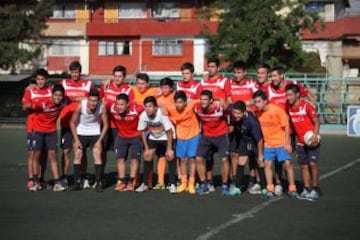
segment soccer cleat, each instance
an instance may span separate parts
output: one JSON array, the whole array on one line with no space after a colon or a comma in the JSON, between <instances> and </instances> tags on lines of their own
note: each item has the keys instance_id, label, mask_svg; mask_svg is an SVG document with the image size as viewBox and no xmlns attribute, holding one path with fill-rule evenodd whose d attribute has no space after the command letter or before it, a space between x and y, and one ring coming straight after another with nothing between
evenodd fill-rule
<instances>
[{"instance_id":1,"label":"soccer cleat","mask_svg":"<svg viewBox=\"0 0 360 240\"><path fill-rule=\"evenodd\" d=\"M65 191L65 187L63 186L62 185L60 182L58 182L54 184L53 189L54 192L60 192Z\"/></svg>"},{"instance_id":2,"label":"soccer cleat","mask_svg":"<svg viewBox=\"0 0 360 240\"><path fill-rule=\"evenodd\" d=\"M319 199L319 195L317 191L313 189L313 190L306 195L306 197L312 200L318 200Z\"/></svg>"},{"instance_id":3,"label":"soccer cleat","mask_svg":"<svg viewBox=\"0 0 360 240\"><path fill-rule=\"evenodd\" d=\"M274 192L271 192L266 189L263 189L261 195L262 193L262 197L267 198L275 198L276 196Z\"/></svg>"},{"instance_id":4,"label":"soccer cleat","mask_svg":"<svg viewBox=\"0 0 360 240\"><path fill-rule=\"evenodd\" d=\"M141 193L139 192L144 192L149 191L149 187L147 186L143 183L134 191Z\"/></svg>"},{"instance_id":5,"label":"soccer cleat","mask_svg":"<svg viewBox=\"0 0 360 240\"><path fill-rule=\"evenodd\" d=\"M81 185L81 181L79 180L77 180L71 188L72 191L77 191L82 189Z\"/></svg>"},{"instance_id":6,"label":"soccer cleat","mask_svg":"<svg viewBox=\"0 0 360 240\"><path fill-rule=\"evenodd\" d=\"M196 192L200 195L208 194L210 192L208 186L208 184L204 183L202 184L200 184L198 188L197 187Z\"/></svg>"},{"instance_id":7,"label":"soccer cleat","mask_svg":"<svg viewBox=\"0 0 360 240\"><path fill-rule=\"evenodd\" d=\"M83 181L83 185L82 188L85 189L90 189L91 187L88 179L84 179Z\"/></svg>"},{"instance_id":8,"label":"soccer cleat","mask_svg":"<svg viewBox=\"0 0 360 240\"><path fill-rule=\"evenodd\" d=\"M172 194L178 193L177 192L177 188L175 184L171 184L168 189L170 190L168 191Z\"/></svg>"},{"instance_id":9,"label":"soccer cleat","mask_svg":"<svg viewBox=\"0 0 360 240\"><path fill-rule=\"evenodd\" d=\"M34 185L34 181L32 180L28 180L26 184L27 189L30 191L30 190Z\"/></svg>"},{"instance_id":10,"label":"soccer cleat","mask_svg":"<svg viewBox=\"0 0 360 240\"><path fill-rule=\"evenodd\" d=\"M103 192L104 190L103 189L103 185L101 180L98 180L98 182L97 180L93 186L94 187L96 192Z\"/></svg>"},{"instance_id":11,"label":"soccer cleat","mask_svg":"<svg viewBox=\"0 0 360 240\"><path fill-rule=\"evenodd\" d=\"M196 192L195 186L194 185L190 185L189 184L188 189L189 194L195 194Z\"/></svg>"},{"instance_id":12,"label":"soccer cleat","mask_svg":"<svg viewBox=\"0 0 360 240\"><path fill-rule=\"evenodd\" d=\"M221 195L229 195L229 188L226 184L222 184L221 189Z\"/></svg>"},{"instance_id":13,"label":"soccer cleat","mask_svg":"<svg viewBox=\"0 0 360 240\"><path fill-rule=\"evenodd\" d=\"M307 196L309 193L310 192L305 189L303 189L303 190L299 196L299 198L303 198L301 199L307 198Z\"/></svg>"},{"instance_id":14,"label":"soccer cleat","mask_svg":"<svg viewBox=\"0 0 360 240\"><path fill-rule=\"evenodd\" d=\"M261 188L260 184L256 183L256 184L251 185L253 186L249 186L248 191L248 193L253 195L257 195L263 193L261 192Z\"/></svg>"},{"instance_id":15,"label":"soccer cleat","mask_svg":"<svg viewBox=\"0 0 360 240\"><path fill-rule=\"evenodd\" d=\"M208 183L207 185L209 192L215 192L215 187L213 183Z\"/></svg>"},{"instance_id":16,"label":"soccer cleat","mask_svg":"<svg viewBox=\"0 0 360 240\"><path fill-rule=\"evenodd\" d=\"M167 187L163 184L157 183L159 184L157 184L152 188L155 190L165 190L166 188Z\"/></svg>"},{"instance_id":17,"label":"soccer cleat","mask_svg":"<svg viewBox=\"0 0 360 240\"><path fill-rule=\"evenodd\" d=\"M28 189L30 190L29 191L33 192L37 192L37 191L41 190L40 184L36 182L34 182L32 187Z\"/></svg>"},{"instance_id":18,"label":"soccer cleat","mask_svg":"<svg viewBox=\"0 0 360 240\"><path fill-rule=\"evenodd\" d=\"M132 183L128 183L126 186L125 192L126 191L133 192L134 190L134 184Z\"/></svg>"},{"instance_id":19,"label":"soccer cleat","mask_svg":"<svg viewBox=\"0 0 360 240\"><path fill-rule=\"evenodd\" d=\"M238 188L235 186L230 186L230 188L228 194L229 195L233 196L240 195L241 193L241 192L240 188Z\"/></svg>"},{"instance_id":20,"label":"soccer cleat","mask_svg":"<svg viewBox=\"0 0 360 240\"><path fill-rule=\"evenodd\" d=\"M126 187L126 184L120 180L118 180L116 185L114 189L116 191L125 191Z\"/></svg>"},{"instance_id":21,"label":"soccer cleat","mask_svg":"<svg viewBox=\"0 0 360 240\"><path fill-rule=\"evenodd\" d=\"M275 194L277 196L281 196L283 192L283 189L281 185L277 184L275 187L274 195Z\"/></svg>"},{"instance_id":22,"label":"soccer cleat","mask_svg":"<svg viewBox=\"0 0 360 240\"><path fill-rule=\"evenodd\" d=\"M69 184L67 178L65 177L60 179L61 183L65 188L66 189L70 188L69 187Z\"/></svg>"},{"instance_id":23,"label":"soccer cleat","mask_svg":"<svg viewBox=\"0 0 360 240\"><path fill-rule=\"evenodd\" d=\"M177 188L177 192L180 193L187 191L187 187L186 184L180 184Z\"/></svg>"},{"instance_id":24,"label":"soccer cleat","mask_svg":"<svg viewBox=\"0 0 360 240\"><path fill-rule=\"evenodd\" d=\"M289 191L288 194L289 197L294 198L298 198L299 196L299 194L295 191Z\"/></svg>"}]
</instances>

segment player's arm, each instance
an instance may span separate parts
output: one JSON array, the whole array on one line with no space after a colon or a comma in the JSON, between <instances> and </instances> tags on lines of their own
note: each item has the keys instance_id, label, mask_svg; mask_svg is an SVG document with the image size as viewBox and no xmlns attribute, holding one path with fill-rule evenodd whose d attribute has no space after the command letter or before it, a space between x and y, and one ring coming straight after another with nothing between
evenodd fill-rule
<instances>
[{"instance_id":1,"label":"player's arm","mask_svg":"<svg viewBox=\"0 0 360 240\"><path fill-rule=\"evenodd\" d=\"M144 120L142 116L144 115L141 114L139 118L139 120L137 130L139 130L141 133L141 137L144 147L144 155L146 150L147 151L149 150L149 146L148 145L146 131L145 131L147 127L147 123Z\"/></svg>"},{"instance_id":2,"label":"player's arm","mask_svg":"<svg viewBox=\"0 0 360 240\"><path fill-rule=\"evenodd\" d=\"M172 147L173 145L173 134L174 134L172 129L172 125L168 117L166 116L162 116L162 123L166 132L167 136L167 143L166 156L168 160L170 160L174 159L174 152Z\"/></svg>"},{"instance_id":3,"label":"player's arm","mask_svg":"<svg viewBox=\"0 0 360 240\"><path fill-rule=\"evenodd\" d=\"M103 104L102 107L101 119L102 123L102 128L100 136L95 146L100 148L102 147L102 143L104 138L107 133L109 126L109 124L107 110Z\"/></svg>"},{"instance_id":4,"label":"player's arm","mask_svg":"<svg viewBox=\"0 0 360 240\"><path fill-rule=\"evenodd\" d=\"M280 122L281 127L284 128L285 132L285 144L284 149L289 153L293 152L292 151L291 139L290 134L290 127L288 115L285 112L285 111L279 108L277 111L278 111L278 114Z\"/></svg>"},{"instance_id":5,"label":"player's arm","mask_svg":"<svg viewBox=\"0 0 360 240\"><path fill-rule=\"evenodd\" d=\"M73 136L74 142L74 149L82 149L82 146L79 138L77 134L76 127L79 120L80 115L81 111L81 104L79 104L75 110L71 118L70 123L70 129Z\"/></svg>"},{"instance_id":6,"label":"player's arm","mask_svg":"<svg viewBox=\"0 0 360 240\"><path fill-rule=\"evenodd\" d=\"M307 96L308 99L313 105L314 106L316 107L316 98L313 93L312 94L309 90Z\"/></svg>"},{"instance_id":7,"label":"player's arm","mask_svg":"<svg viewBox=\"0 0 360 240\"><path fill-rule=\"evenodd\" d=\"M318 138L320 127L320 121L317 115L316 110L314 106L306 105L306 108L308 116L311 118L314 124L314 134L311 140L311 142L315 145L319 144L318 143Z\"/></svg>"},{"instance_id":8,"label":"player's arm","mask_svg":"<svg viewBox=\"0 0 360 240\"><path fill-rule=\"evenodd\" d=\"M24 93L24 95L22 99L22 110L24 111L31 110L32 104L31 105L32 100L31 102L30 92L27 88Z\"/></svg>"},{"instance_id":9,"label":"player's arm","mask_svg":"<svg viewBox=\"0 0 360 240\"><path fill-rule=\"evenodd\" d=\"M253 120L252 126L251 133L253 137L256 141L257 142L258 154L258 161L261 161L261 163L264 159L263 151L264 147L264 142L262 133L260 124L258 120L254 117Z\"/></svg>"}]
</instances>

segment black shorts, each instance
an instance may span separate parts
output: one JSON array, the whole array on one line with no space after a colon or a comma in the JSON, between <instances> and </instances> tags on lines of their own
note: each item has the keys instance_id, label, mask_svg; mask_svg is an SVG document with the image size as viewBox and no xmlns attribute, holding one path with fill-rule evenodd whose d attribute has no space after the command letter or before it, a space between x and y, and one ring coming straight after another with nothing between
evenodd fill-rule
<instances>
[{"instance_id":1,"label":"black shorts","mask_svg":"<svg viewBox=\"0 0 360 240\"><path fill-rule=\"evenodd\" d=\"M33 133L28 133L27 136L27 147L28 151L33 151L34 142L32 141L34 141L33 138Z\"/></svg>"},{"instance_id":2,"label":"black shorts","mask_svg":"<svg viewBox=\"0 0 360 240\"><path fill-rule=\"evenodd\" d=\"M149 139L147 140L149 149L156 149L156 153L160 152L165 154L166 153L167 145L167 140L155 140ZM174 149L173 145L172 148L173 149Z\"/></svg>"},{"instance_id":3,"label":"black shorts","mask_svg":"<svg viewBox=\"0 0 360 240\"><path fill-rule=\"evenodd\" d=\"M214 152L213 151L215 148L221 158L229 157L230 145L228 134L225 134L220 136L214 137L201 136L197 150L197 152L196 156L203 157L205 158L208 157L210 152Z\"/></svg>"},{"instance_id":4,"label":"black shorts","mask_svg":"<svg viewBox=\"0 0 360 240\"><path fill-rule=\"evenodd\" d=\"M38 132L34 131L31 138L32 142L32 147L31 145L32 150L37 151L42 151L43 149L52 150L57 150L58 146L58 144L57 131L49 132Z\"/></svg>"},{"instance_id":5,"label":"black shorts","mask_svg":"<svg viewBox=\"0 0 360 240\"><path fill-rule=\"evenodd\" d=\"M298 161L300 165L304 165L308 164L312 162L318 162L320 153L320 145L319 145L315 147L309 147L307 146L297 145L297 149L296 147Z\"/></svg>"},{"instance_id":6,"label":"black shorts","mask_svg":"<svg viewBox=\"0 0 360 240\"><path fill-rule=\"evenodd\" d=\"M139 135L138 137L126 138L118 136L116 142L116 146L115 151L117 159L118 158L124 158L126 161L129 151L130 153L130 158L132 159L136 159L140 160L141 158L142 145L141 138Z\"/></svg>"},{"instance_id":7,"label":"black shorts","mask_svg":"<svg viewBox=\"0 0 360 240\"><path fill-rule=\"evenodd\" d=\"M88 147L93 148L96 143L98 140L100 136L101 135L90 136L86 136L78 135L78 137L82 146L83 150L87 149Z\"/></svg>"},{"instance_id":8,"label":"black shorts","mask_svg":"<svg viewBox=\"0 0 360 240\"><path fill-rule=\"evenodd\" d=\"M72 130L68 127L62 127L61 130L61 148L64 149L71 149L73 146L73 137L71 131Z\"/></svg>"},{"instance_id":9,"label":"black shorts","mask_svg":"<svg viewBox=\"0 0 360 240\"><path fill-rule=\"evenodd\" d=\"M106 151L114 150L116 145L116 141L118 133L117 128L109 128L106 135L105 136L103 142L105 152Z\"/></svg>"},{"instance_id":10,"label":"black shorts","mask_svg":"<svg viewBox=\"0 0 360 240\"><path fill-rule=\"evenodd\" d=\"M249 156L249 157L258 155L258 150L256 144L252 143L253 142L248 142L241 140L235 143L232 142L231 147L231 152L233 152L239 154L239 156Z\"/></svg>"}]
</instances>

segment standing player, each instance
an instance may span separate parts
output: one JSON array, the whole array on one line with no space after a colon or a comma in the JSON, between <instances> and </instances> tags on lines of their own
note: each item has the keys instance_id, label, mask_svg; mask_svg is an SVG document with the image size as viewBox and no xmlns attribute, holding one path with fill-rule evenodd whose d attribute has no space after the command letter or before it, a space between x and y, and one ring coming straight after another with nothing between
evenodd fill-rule
<instances>
[{"instance_id":1,"label":"standing player","mask_svg":"<svg viewBox=\"0 0 360 240\"><path fill-rule=\"evenodd\" d=\"M234 137L231 143L231 152L237 152L237 158L232 158L232 166L233 182L230 188L230 195L237 195L241 194L241 190L244 186L244 168L249 158L257 159L256 160L259 166L260 186L261 186L260 190L266 188L266 183L264 170L263 155L263 149L264 143L260 125L253 113L246 110L246 104L242 101L236 101L233 106L232 111L234 130Z\"/></svg>"},{"instance_id":2,"label":"standing player","mask_svg":"<svg viewBox=\"0 0 360 240\"><path fill-rule=\"evenodd\" d=\"M118 178L117 183L114 190L119 191L134 191L141 156L142 144L139 130L137 130L139 120L139 116L144 109L143 106L130 101L128 94L121 93L116 98L116 102L112 104L109 110L110 118L115 124L117 131L116 151ZM125 162L129 153L131 161L130 166L130 178L126 183L126 169Z\"/></svg>"},{"instance_id":3,"label":"standing player","mask_svg":"<svg viewBox=\"0 0 360 240\"><path fill-rule=\"evenodd\" d=\"M187 98L187 101L189 101L200 98L199 97L199 89L200 83L193 78L194 69L194 65L192 63L186 62L181 67L182 80L177 82L176 90L178 91L182 91L186 94Z\"/></svg>"},{"instance_id":4,"label":"standing player","mask_svg":"<svg viewBox=\"0 0 360 240\"><path fill-rule=\"evenodd\" d=\"M319 176L318 163L320 148L319 142L317 136L319 134L320 124L315 107L310 102L300 99L300 89L296 84L291 84L286 87L286 92L288 104L288 110L292 124L293 124L295 132L297 136L297 152L299 164L301 165L302 176L304 183L304 189L300 196L313 200L317 200L319 197L319 189L318 185L319 181ZM312 144L310 147L304 144L304 136L307 131L313 131L314 134L311 140Z\"/></svg>"},{"instance_id":5,"label":"standing player","mask_svg":"<svg viewBox=\"0 0 360 240\"><path fill-rule=\"evenodd\" d=\"M39 182L39 170L40 168L39 163L41 154L44 148L47 150L50 163L50 167L54 180L53 191L64 191L65 189L62 185L59 179L59 174L57 154L57 147L58 143L57 138L57 129L56 122L61 110L65 106L64 95L64 88L60 85L54 85L52 91L52 95L51 100L44 101L32 104L32 110L36 113L33 119L32 146L34 153L34 158L33 177L34 185L30 189L30 191L37 191L41 189Z\"/></svg>"},{"instance_id":6,"label":"standing player","mask_svg":"<svg viewBox=\"0 0 360 240\"><path fill-rule=\"evenodd\" d=\"M203 79L200 83L199 92L202 92L203 90L207 90L211 91L214 99L226 102L228 104L232 103L231 91L231 87L230 80L224 77L219 74L220 63L219 59L215 58L213 59L209 59L207 63L208 76ZM211 192L215 190L213 182L213 166L214 168L213 152L209 152L209 154L206 158L207 177L209 188Z\"/></svg>"},{"instance_id":7,"label":"standing player","mask_svg":"<svg viewBox=\"0 0 360 240\"><path fill-rule=\"evenodd\" d=\"M150 97L145 98L144 103L145 110L140 116L138 127L138 130L141 131L141 136L144 147L144 151L143 156L144 160L143 177L143 183L140 187L135 190L139 192L149 191L149 171L152 164L153 159L155 152L159 149L165 149L165 155L168 162L169 174L169 193L176 193L176 177L175 179L176 166L175 157L173 147L173 141L175 137L175 130L168 117L162 114L161 110L158 107L157 102L155 97L150 96ZM147 136L147 132L149 132L149 136Z\"/></svg>"},{"instance_id":8,"label":"standing player","mask_svg":"<svg viewBox=\"0 0 360 240\"><path fill-rule=\"evenodd\" d=\"M170 107L166 109L169 115L170 120L175 124L177 136L176 149L176 156L181 160L180 164L181 184L177 188L177 192L182 192L187 191L191 194L195 194L195 173L196 175L195 162L196 152L198 144L200 137L200 129L198 120L196 115L194 111L194 106L199 101L195 100L187 103L187 97L184 91L176 91L174 98L175 102L175 106ZM189 161L190 165L190 175L188 180L187 167Z\"/></svg>"},{"instance_id":9,"label":"standing player","mask_svg":"<svg viewBox=\"0 0 360 240\"><path fill-rule=\"evenodd\" d=\"M64 108L60 116L61 132L61 146L63 150L62 166L63 174L62 179L64 184L68 185L67 175L68 175L70 164L70 155L73 144L73 140L72 135L70 128L70 121L71 117L77 106L79 102L87 97L91 89L96 87L89 81L81 78L81 64L77 61L73 61L69 66L71 78L62 80L59 82L65 90L65 95L70 101L75 103L69 105ZM85 188L91 188L87 179L84 182ZM83 165L83 171L86 172L86 161L84 158Z\"/></svg>"},{"instance_id":10,"label":"standing player","mask_svg":"<svg viewBox=\"0 0 360 240\"><path fill-rule=\"evenodd\" d=\"M130 102L134 102L134 92L130 86L126 82L125 84L125 79L127 74L127 70L123 65L119 65L113 68L113 79L104 82L100 87L100 95L105 105L107 110L109 110L111 106L115 103L117 95L123 93L129 96ZM107 160L107 151L114 149L115 144L115 140L117 136L117 131L116 126L113 119L109 119L109 125L110 127L104 140L104 150L102 153L103 167L105 167Z\"/></svg>"},{"instance_id":11,"label":"standing player","mask_svg":"<svg viewBox=\"0 0 360 240\"><path fill-rule=\"evenodd\" d=\"M259 64L257 67L257 80L259 87L259 89L265 91L267 86L272 82L270 81L269 80L270 66L267 64Z\"/></svg>"},{"instance_id":12,"label":"standing player","mask_svg":"<svg viewBox=\"0 0 360 240\"><path fill-rule=\"evenodd\" d=\"M28 112L27 117L26 126L26 130L28 134L27 139L28 152L27 171L28 176L27 187L29 189L34 186L33 175L33 165L34 159L32 145L32 139L31 139L33 128L33 118L36 113L31 111L31 107L33 104L37 104L51 100L52 95L51 88L47 86L48 72L44 69L38 69L35 73L35 78L36 84L34 87L30 87L26 88L23 98L22 97L23 110ZM42 164L47 160L45 155L45 160L42 156L41 163L42 165L40 173L40 180L41 185L44 181L43 174L45 170L45 164Z\"/></svg>"},{"instance_id":13,"label":"standing player","mask_svg":"<svg viewBox=\"0 0 360 240\"><path fill-rule=\"evenodd\" d=\"M267 186L267 191L264 196L271 198L275 196L275 187L273 183L272 162L276 160L284 164L286 169L288 182L289 182L288 191L289 196L293 197L297 197L293 165L291 161L291 155L292 149L289 131L290 127L288 115L278 106L274 104L269 104L267 101L266 93L260 90L253 95L255 104L257 109L256 114L260 123L265 143L264 146L264 163Z\"/></svg>"},{"instance_id":14,"label":"standing player","mask_svg":"<svg viewBox=\"0 0 360 240\"><path fill-rule=\"evenodd\" d=\"M153 96L155 97L161 94L159 88L151 87L150 86L150 79L147 73L138 73L136 76L136 86L134 86L130 85L134 92L135 102L140 105L143 105L143 102L146 97Z\"/></svg>"},{"instance_id":15,"label":"standing player","mask_svg":"<svg viewBox=\"0 0 360 240\"><path fill-rule=\"evenodd\" d=\"M95 89L91 89L88 97L80 102L72 116L70 123L70 126L74 141L74 177L75 179L74 190L81 190L81 182L85 180L81 178L81 162L85 154L88 147L92 148L92 152L94 160L95 170L95 188L98 192L102 191L102 159L101 159L103 144L103 140L108 129L108 121L106 108L104 106L100 101L100 96L99 91ZM103 126L101 130L101 122Z\"/></svg>"},{"instance_id":16,"label":"standing player","mask_svg":"<svg viewBox=\"0 0 360 240\"><path fill-rule=\"evenodd\" d=\"M200 185L197 191L200 195L208 193L209 189L206 179L206 166L203 159L208 156L213 149L216 149L220 156L221 162L221 175L222 181L221 192L224 196L228 194L228 182L230 165L229 164L229 149L230 145L228 135L229 129L227 123L227 115L223 107L218 104L214 104L214 99L211 91L207 90L203 90L200 95L200 103L195 104L195 111L202 125L202 133L197 150L196 156L196 168L200 181Z\"/></svg>"}]
</instances>

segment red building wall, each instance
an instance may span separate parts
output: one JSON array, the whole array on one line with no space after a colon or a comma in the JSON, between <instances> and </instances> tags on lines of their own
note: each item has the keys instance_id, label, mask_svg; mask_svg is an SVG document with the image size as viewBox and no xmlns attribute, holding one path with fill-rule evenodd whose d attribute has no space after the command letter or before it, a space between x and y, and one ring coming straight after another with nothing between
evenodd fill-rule
<instances>
[{"instance_id":1,"label":"red building wall","mask_svg":"<svg viewBox=\"0 0 360 240\"><path fill-rule=\"evenodd\" d=\"M51 56L48 56L47 59L47 69L50 71L67 71L71 62L76 61L80 61L80 57L74 56L76 57L70 56L72 57Z\"/></svg>"}]
</instances>

